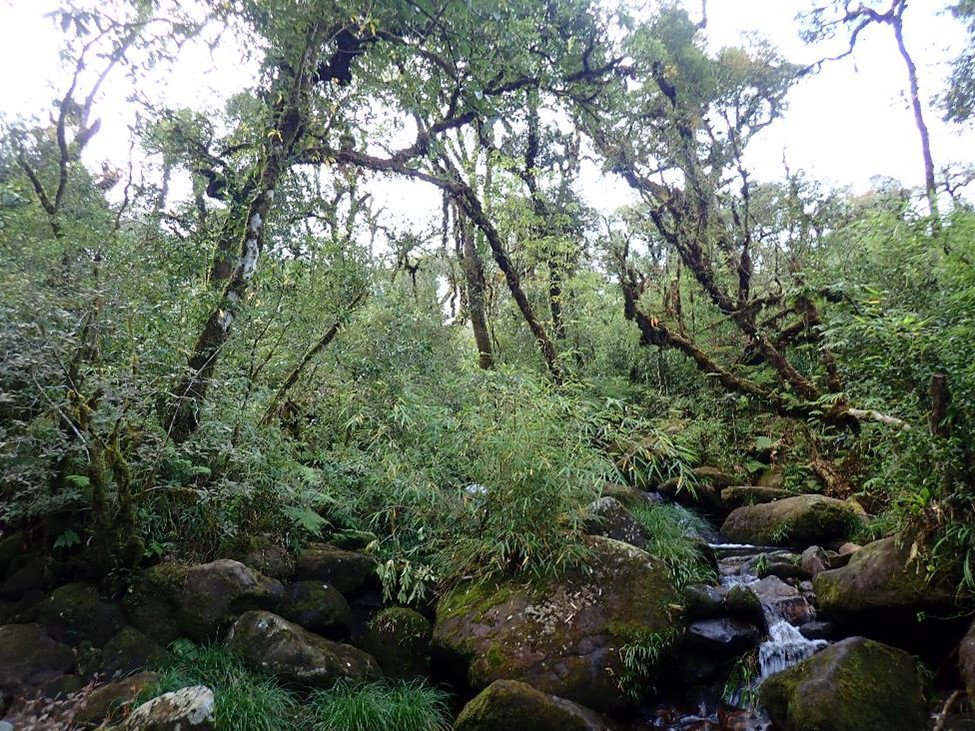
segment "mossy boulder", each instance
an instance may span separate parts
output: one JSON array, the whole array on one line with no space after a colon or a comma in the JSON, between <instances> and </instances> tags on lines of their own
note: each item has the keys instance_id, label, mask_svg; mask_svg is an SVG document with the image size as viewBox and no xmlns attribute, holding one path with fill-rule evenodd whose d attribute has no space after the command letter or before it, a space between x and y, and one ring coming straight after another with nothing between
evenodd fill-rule
<instances>
[{"instance_id":1,"label":"mossy boulder","mask_svg":"<svg viewBox=\"0 0 975 731\"><path fill-rule=\"evenodd\" d=\"M144 691L159 680L160 676L153 672L144 672L102 685L83 698L74 715L74 721L85 726L96 726L106 721L117 720L125 715L125 711L134 704L136 698Z\"/></svg>"},{"instance_id":2,"label":"mossy boulder","mask_svg":"<svg viewBox=\"0 0 975 731\"><path fill-rule=\"evenodd\" d=\"M167 661L169 654L166 650L137 630L131 627L125 627L105 644L101 652L99 672L108 677L119 677L126 676L144 668L159 666Z\"/></svg>"},{"instance_id":3,"label":"mossy boulder","mask_svg":"<svg viewBox=\"0 0 975 731\"><path fill-rule=\"evenodd\" d=\"M370 680L382 676L379 667L370 655L354 647L329 640L269 612L263 611L250 611L240 616L230 629L226 641L229 648L249 664L272 674L290 685L328 688L338 680L345 678L356 680Z\"/></svg>"},{"instance_id":4,"label":"mossy boulder","mask_svg":"<svg viewBox=\"0 0 975 731\"><path fill-rule=\"evenodd\" d=\"M948 575L929 580L922 565L911 559L911 542L892 536L869 543L851 555L847 566L822 572L813 577L813 585L821 612L863 634L920 650L958 637L965 629L958 629L956 620L938 618L957 614L956 580ZM918 621L919 612L928 615L923 622ZM909 643L917 639L916 646Z\"/></svg>"},{"instance_id":5,"label":"mossy boulder","mask_svg":"<svg viewBox=\"0 0 975 731\"><path fill-rule=\"evenodd\" d=\"M506 680L499 680L491 684L464 707L454 724L454 731L605 731L609 728L595 712L570 701L544 693L522 682Z\"/></svg>"},{"instance_id":6,"label":"mossy boulder","mask_svg":"<svg viewBox=\"0 0 975 731\"><path fill-rule=\"evenodd\" d=\"M44 626L51 637L71 645L87 641L96 647L101 647L126 625L124 612L117 603L103 600L93 586L83 583L73 583L59 587L36 606L37 622Z\"/></svg>"},{"instance_id":7,"label":"mossy boulder","mask_svg":"<svg viewBox=\"0 0 975 731\"><path fill-rule=\"evenodd\" d=\"M74 670L76 658L70 647L50 637L42 626L37 624L0 625L0 693L16 697L31 693L40 687L47 686Z\"/></svg>"},{"instance_id":8,"label":"mossy boulder","mask_svg":"<svg viewBox=\"0 0 975 731\"><path fill-rule=\"evenodd\" d=\"M212 639L222 632L239 614L252 609L275 609L285 594L281 583L231 559L221 559L214 562L187 567L171 564L160 565L146 572L133 585L123 604L131 624L158 643L166 646L179 636L201 641Z\"/></svg>"},{"instance_id":9,"label":"mossy boulder","mask_svg":"<svg viewBox=\"0 0 975 731\"><path fill-rule=\"evenodd\" d=\"M721 527L721 536L732 542L762 545L778 545L804 548L812 544L821 545L836 540L848 539L862 524L862 513L853 503L819 495L800 495L766 503L740 507L730 513Z\"/></svg>"},{"instance_id":10,"label":"mossy boulder","mask_svg":"<svg viewBox=\"0 0 975 731\"><path fill-rule=\"evenodd\" d=\"M838 618L850 620L876 613L885 613L898 610L908 613L949 608L955 603L952 582L929 582L922 567L910 559L910 541L899 541L897 537L891 536L870 543L852 554L847 566L818 573L813 582L820 607Z\"/></svg>"},{"instance_id":11,"label":"mossy boulder","mask_svg":"<svg viewBox=\"0 0 975 731\"><path fill-rule=\"evenodd\" d=\"M769 503L796 496L795 492L781 488L760 486L732 486L721 490L721 500L727 509L732 510L744 506Z\"/></svg>"},{"instance_id":12,"label":"mossy boulder","mask_svg":"<svg viewBox=\"0 0 975 731\"><path fill-rule=\"evenodd\" d=\"M646 533L640 524L630 513L619 500L609 496L603 496L589 504L585 511L584 529L589 534L607 537L624 542L646 550L649 543Z\"/></svg>"},{"instance_id":13,"label":"mossy boulder","mask_svg":"<svg viewBox=\"0 0 975 731\"><path fill-rule=\"evenodd\" d=\"M470 687L479 691L497 680L520 680L548 693L600 710L612 711L631 705L624 658L635 647L649 648L660 657L678 644L684 628L679 596L662 561L631 545L604 537L591 537L587 543L591 553L586 565L541 585L529 586L517 581L466 585L455 590L439 602L434 631L434 653L451 671L465 674ZM643 681L652 681L657 666L646 663Z\"/></svg>"},{"instance_id":14,"label":"mossy boulder","mask_svg":"<svg viewBox=\"0 0 975 731\"><path fill-rule=\"evenodd\" d=\"M342 594L330 585L319 581L297 581L286 589L284 597L279 606L278 614L288 620L316 633L331 637L345 637L350 632L353 620L352 609Z\"/></svg>"},{"instance_id":15,"label":"mossy boulder","mask_svg":"<svg viewBox=\"0 0 975 731\"><path fill-rule=\"evenodd\" d=\"M642 490L629 485L611 482L605 482L601 492L603 497L610 497L616 499L625 507L629 510L635 504L646 503L650 498L648 494Z\"/></svg>"},{"instance_id":16,"label":"mossy boulder","mask_svg":"<svg viewBox=\"0 0 975 731\"><path fill-rule=\"evenodd\" d=\"M376 563L373 558L364 554L340 549L326 544L310 544L297 556L295 578L301 580L316 580L330 584L342 594L351 595L377 583Z\"/></svg>"},{"instance_id":17,"label":"mossy boulder","mask_svg":"<svg viewBox=\"0 0 975 731\"><path fill-rule=\"evenodd\" d=\"M265 537L250 537L240 542L231 558L235 558L245 565L267 576L283 581L288 581L293 577L295 568L295 557L283 546Z\"/></svg>"},{"instance_id":18,"label":"mossy boulder","mask_svg":"<svg viewBox=\"0 0 975 731\"><path fill-rule=\"evenodd\" d=\"M927 728L927 712L916 658L905 652L862 637L851 637L830 646L798 664L767 678L760 687L760 701L776 725L784 731L863 731L867 729L884 729L888 731L916 731Z\"/></svg>"},{"instance_id":19,"label":"mossy boulder","mask_svg":"<svg viewBox=\"0 0 975 731\"><path fill-rule=\"evenodd\" d=\"M369 622L361 642L362 648L376 659L385 675L392 677L409 679L430 674L430 657L433 628L430 622L421 614L411 609L400 607L390 607L377 613Z\"/></svg>"}]
</instances>

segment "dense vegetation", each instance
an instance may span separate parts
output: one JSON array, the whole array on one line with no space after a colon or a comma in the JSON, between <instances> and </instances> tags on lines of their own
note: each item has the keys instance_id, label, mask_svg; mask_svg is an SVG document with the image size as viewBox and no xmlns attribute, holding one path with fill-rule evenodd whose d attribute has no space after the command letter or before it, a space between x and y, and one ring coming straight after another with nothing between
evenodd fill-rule
<instances>
[{"instance_id":1,"label":"dense vegetation","mask_svg":"<svg viewBox=\"0 0 975 731\"><path fill-rule=\"evenodd\" d=\"M376 2L249 0L194 3L68 3L51 18L64 32L65 77L49 123L7 119L0 153L0 518L3 535L25 535L33 551L89 569L119 588L138 570L167 559L201 563L265 540L295 550L312 540L357 543L378 559L386 601L423 607L470 577L548 579L587 563L586 508L611 482L648 488L676 477L681 490L695 490L697 466L717 466L755 480L777 472L788 489L857 500L875 517L861 538L907 535L924 574L948 577L963 597L975 588L975 213L953 174L917 191L884 181L865 197L829 189L796 170L777 183L751 177L743 157L753 138L783 115L791 88L821 67L794 66L766 42L718 50L706 43L707 25L666 4L642 14L587 0L384 0ZM144 98L131 153L141 173L82 165L83 150L98 131L99 88L178 61L184 45L234 39L261 65L258 77L217 112L163 108ZM234 687L233 713L293 719L295 700L271 678L248 675L225 650L184 647L163 679ZM415 728L443 727L446 701L430 688L381 684L364 691L341 687L315 696L309 728L359 728L331 717L350 713L426 713ZM692 516L648 503L633 511L680 587L711 575L686 535ZM880 24L901 28L903 1L860 16L840 2L806 18L810 42ZM438 218L391 224L373 193L389 179L410 181L412 195L438 203ZM579 176L591 162L635 191L637 202L605 217L586 203ZM950 84L932 112L964 124L971 112L971 56L957 60ZM954 9L971 24L971 2Z\"/></svg>"}]
</instances>

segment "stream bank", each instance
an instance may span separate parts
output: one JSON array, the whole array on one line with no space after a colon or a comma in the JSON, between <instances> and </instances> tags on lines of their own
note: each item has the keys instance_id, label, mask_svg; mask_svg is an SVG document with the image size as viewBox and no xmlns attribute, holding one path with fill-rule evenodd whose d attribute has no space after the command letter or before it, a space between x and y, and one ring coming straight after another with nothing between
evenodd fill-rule
<instances>
[{"instance_id":1,"label":"stream bank","mask_svg":"<svg viewBox=\"0 0 975 731\"><path fill-rule=\"evenodd\" d=\"M420 678L451 691L456 730L551 729L726 731L853 729L969 729L973 723L955 660L967 618L946 587L922 580L907 564L904 545L888 537L862 546L849 540L864 517L854 504L752 486L731 486L709 493L707 506L695 505L684 492L645 492L610 485L590 509L587 565L542 585L516 580L462 584L432 607L394 607L383 601L375 560L361 546L312 544L294 556L271 544L242 554L195 566L161 564L136 575L120 598L107 597L70 568L23 555L10 560L0 591L0 688L6 720L14 728L215 728L213 689L191 685L163 702L140 703L159 676L149 669L163 667L184 637L197 643L217 642L249 666L267 672L301 698L335 683ZM708 583L679 584L635 515L645 506L665 507L690 535L712 577ZM905 651L926 644L925 661ZM963 665L974 653L962 645ZM890 708L897 716L877 725Z\"/></svg>"}]
</instances>

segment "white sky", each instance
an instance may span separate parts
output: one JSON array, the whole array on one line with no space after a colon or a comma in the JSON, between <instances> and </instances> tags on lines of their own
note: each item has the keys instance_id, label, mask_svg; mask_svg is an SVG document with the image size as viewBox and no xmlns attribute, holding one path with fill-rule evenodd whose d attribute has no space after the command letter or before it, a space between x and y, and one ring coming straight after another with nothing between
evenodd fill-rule
<instances>
[{"instance_id":1,"label":"white sky","mask_svg":"<svg viewBox=\"0 0 975 731\"><path fill-rule=\"evenodd\" d=\"M757 138L749 152L749 164L757 179L781 179L783 151L791 168L833 185L850 185L857 193L866 190L873 175L891 176L910 186L922 186L923 176L917 132L905 94L906 73L889 28L875 26L863 34L854 57L829 65L819 74L803 81L791 92L787 115ZM56 0L0 0L0 116L47 115L53 95L65 81L58 56L61 33L44 15L58 5ZM789 60L803 64L825 54L825 48L808 48L799 38L795 15L812 4L811 0L710 0L708 35L714 47L736 44L746 32L769 38ZM223 99L249 82L253 72L230 48L219 52L215 60L199 47L187 49L176 66L143 83L142 91L172 106L218 109ZM906 41L917 62L925 102L942 89L949 62L966 42L962 27L942 10L948 0L913 0L905 14ZM94 113L103 120L102 129L88 148L84 161L93 166L106 159L123 168L129 147L128 126L135 110L125 99L131 90L120 74L108 82ZM936 167L952 163L975 163L975 133L943 124L929 104L928 121ZM439 199L414 183L384 183L378 195L407 223L437 209ZM585 172L582 186L590 201L605 212L627 201L630 194L620 182L602 179L591 165ZM686 0L696 18L700 0ZM842 50L842 40L830 52Z\"/></svg>"}]
</instances>

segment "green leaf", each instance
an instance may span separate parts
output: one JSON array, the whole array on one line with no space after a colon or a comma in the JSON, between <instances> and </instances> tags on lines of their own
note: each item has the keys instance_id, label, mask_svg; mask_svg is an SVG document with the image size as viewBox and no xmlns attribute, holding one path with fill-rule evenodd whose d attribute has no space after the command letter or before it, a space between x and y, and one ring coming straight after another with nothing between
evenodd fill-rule
<instances>
[{"instance_id":1,"label":"green leaf","mask_svg":"<svg viewBox=\"0 0 975 731\"><path fill-rule=\"evenodd\" d=\"M293 523L307 532L315 536L320 536L323 528L328 525L328 521L311 509L306 507L286 506L283 510L284 514L293 521Z\"/></svg>"},{"instance_id":2,"label":"green leaf","mask_svg":"<svg viewBox=\"0 0 975 731\"><path fill-rule=\"evenodd\" d=\"M67 548L81 543L81 538L74 530L68 529L60 534L54 543L54 549Z\"/></svg>"}]
</instances>

